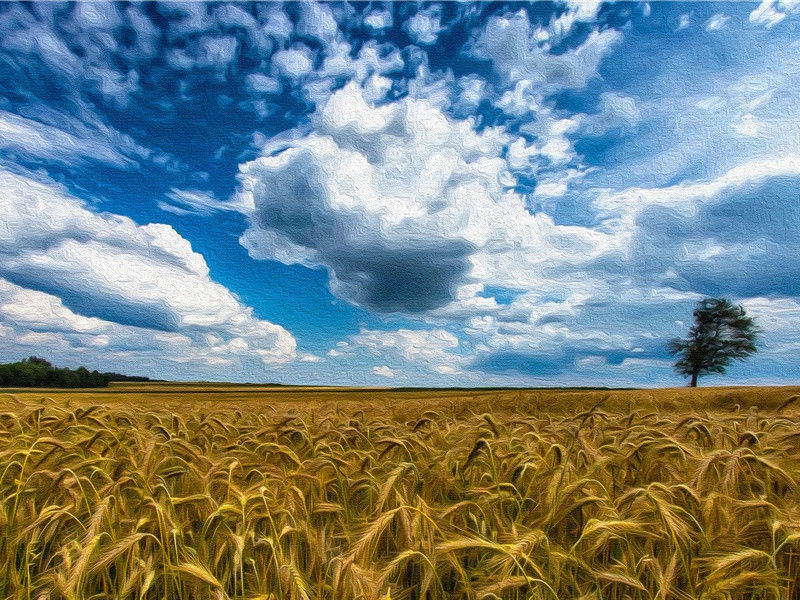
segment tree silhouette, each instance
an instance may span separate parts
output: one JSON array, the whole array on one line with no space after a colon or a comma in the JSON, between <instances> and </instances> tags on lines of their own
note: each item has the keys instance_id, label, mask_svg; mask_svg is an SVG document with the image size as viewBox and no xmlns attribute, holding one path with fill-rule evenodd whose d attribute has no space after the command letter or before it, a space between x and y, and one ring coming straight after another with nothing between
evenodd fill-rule
<instances>
[{"instance_id":1,"label":"tree silhouette","mask_svg":"<svg viewBox=\"0 0 800 600\"><path fill-rule=\"evenodd\" d=\"M681 374L690 378L690 385L696 388L698 377L712 373L723 373L733 360L743 360L755 352L759 332L752 318L747 316L743 307L723 298L707 298L700 301L693 312L694 323L685 339L675 338L669 342L669 353L678 356L674 369Z\"/></svg>"}]
</instances>

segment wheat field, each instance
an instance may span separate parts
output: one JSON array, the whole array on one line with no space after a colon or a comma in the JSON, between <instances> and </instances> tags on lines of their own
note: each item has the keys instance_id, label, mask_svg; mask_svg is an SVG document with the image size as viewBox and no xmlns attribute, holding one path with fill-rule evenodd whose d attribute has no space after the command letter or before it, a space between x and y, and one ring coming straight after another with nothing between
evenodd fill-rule
<instances>
[{"instance_id":1,"label":"wheat field","mask_svg":"<svg viewBox=\"0 0 800 600\"><path fill-rule=\"evenodd\" d=\"M800 411L796 388L611 391L504 391L278 390L149 384L118 386L106 392L12 391L0 397L0 598L22 599L390 599L716 599L797 598L800 593Z\"/></svg>"}]
</instances>

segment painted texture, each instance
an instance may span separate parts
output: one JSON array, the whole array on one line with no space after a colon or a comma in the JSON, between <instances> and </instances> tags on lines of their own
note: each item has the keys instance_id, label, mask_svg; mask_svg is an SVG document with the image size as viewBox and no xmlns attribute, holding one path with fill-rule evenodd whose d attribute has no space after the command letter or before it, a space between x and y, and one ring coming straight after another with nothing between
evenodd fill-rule
<instances>
[{"instance_id":1,"label":"painted texture","mask_svg":"<svg viewBox=\"0 0 800 600\"><path fill-rule=\"evenodd\" d=\"M376 4L1 4L0 26L0 359L40 354L55 362L166 378L395 385L676 384L665 342L685 332L693 304L706 295L724 295L744 304L765 332L759 355L730 371L732 382L796 381L800 304L797 182L800 177L800 48L796 5L767 1L756 3Z\"/></svg>"}]
</instances>

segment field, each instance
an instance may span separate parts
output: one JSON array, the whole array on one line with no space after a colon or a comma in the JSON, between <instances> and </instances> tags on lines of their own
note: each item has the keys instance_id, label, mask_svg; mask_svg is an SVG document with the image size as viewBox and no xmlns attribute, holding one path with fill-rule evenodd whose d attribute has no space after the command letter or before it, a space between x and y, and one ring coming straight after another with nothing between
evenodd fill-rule
<instances>
[{"instance_id":1,"label":"field","mask_svg":"<svg viewBox=\"0 0 800 600\"><path fill-rule=\"evenodd\" d=\"M800 592L800 388L714 388L659 390L358 390L148 383L82 391L0 390L0 598L31 599L364 599L482 598L489 599L796 599Z\"/></svg>"}]
</instances>

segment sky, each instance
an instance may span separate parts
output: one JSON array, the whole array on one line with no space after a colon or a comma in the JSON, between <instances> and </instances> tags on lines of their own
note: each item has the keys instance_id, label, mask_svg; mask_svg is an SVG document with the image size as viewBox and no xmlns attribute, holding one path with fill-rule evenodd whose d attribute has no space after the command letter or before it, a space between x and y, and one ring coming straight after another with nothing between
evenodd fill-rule
<instances>
[{"instance_id":1,"label":"sky","mask_svg":"<svg viewBox=\"0 0 800 600\"><path fill-rule=\"evenodd\" d=\"M669 339L686 334L697 300L721 295L743 305L763 331L758 354L706 383L793 383L800 375L800 3L788 0L756 2L376 3L0 3L0 360L7 362L36 354L59 364L168 379L392 386L656 386L684 384L666 351Z\"/></svg>"}]
</instances>

